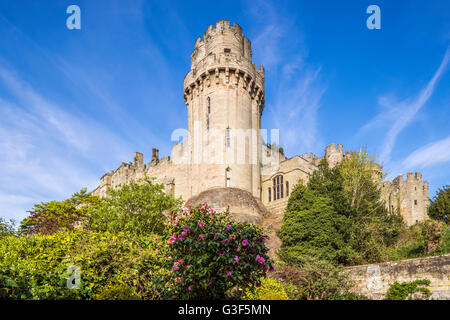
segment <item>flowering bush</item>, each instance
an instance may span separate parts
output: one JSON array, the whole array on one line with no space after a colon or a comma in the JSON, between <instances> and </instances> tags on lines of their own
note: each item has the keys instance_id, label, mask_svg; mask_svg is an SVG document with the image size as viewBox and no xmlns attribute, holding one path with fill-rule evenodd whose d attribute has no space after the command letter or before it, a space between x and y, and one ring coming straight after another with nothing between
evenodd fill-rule
<instances>
[{"instance_id":1,"label":"flowering bush","mask_svg":"<svg viewBox=\"0 0 450 320\"><path fill-rule=\"evenodd\" d=\"M267 255L268 249L265 243L267 239L260 227L246 223L241 223L233 221L228 213L215 212L204 204L189 210L185 209L183 214L171 223L169 245L170 243L172 277L167 285L170 297L177 299L238 299L243 296L246 289L260 285L260 280L272 266L272 262Z\"/></svg>"}]
</instances>

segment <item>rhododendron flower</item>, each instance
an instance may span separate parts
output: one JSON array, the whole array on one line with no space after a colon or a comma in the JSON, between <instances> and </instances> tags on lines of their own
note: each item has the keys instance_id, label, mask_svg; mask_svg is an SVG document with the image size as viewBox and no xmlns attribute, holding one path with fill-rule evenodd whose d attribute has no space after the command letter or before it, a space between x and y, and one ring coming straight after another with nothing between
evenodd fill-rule
<instances>
[{"instance_id":1,"label":"rhododendron flower","mask_svg":"<svg viewBox=\"0 0 450 320\"><path fill-rule=\"evenodd\" d=\"M229 243L229 239L224 239L226 240L221 241L221 245L222 243L224 245Z\"/></svg>"},{"instance_id":2,"label":"rhododendron flower","mask_svg":"<svg viewBox=\"0 0 450 320\"><path fill-rule=\"evenodd\" d=\"M206 206L202 206L201 209L205 210L206 208Z\"/></svg>"},{"instance_id":3,"label":"rhododendron flower","mask_svg":"<svg viewBox=\"0 0 450 320\"><path fill-rule=\"evenodd\" d=\"M229 277L231 274L231 272L229 271L226 273Z\"/></svg>"},{"instance_id":4,"label":"rhododendron flower","mask_svg":"<svg viewBox=\"0 0 450 320\"><path fill-rule=\"evenodd\" d=\"M186 232L184 230L181 234L183 237L186 236Z\"/></svg>"},{"instance_id":5,"label":"rhododendron flower","mask_svg":"<svg viewBox=\"0 0 450 320\"><path fill-rule=\"evenodd\" d=\"M248 245L248 241L247 240L243 240L242 243L243 246L247 246Z\"/></svg>"},{"instance_id":6,"label":"rhododendron flower","mask_svg":"<svg viewBox=\"0 0 450 320\"><path fill-rule=\"evenodd\" d=\"M178 265L174 265L172 268L173 271L178 271L179 268Z\"/></svg>"},{"instance_id":7,"label":"rhododendron flower","mask_svg":"<svg viewBox=\"0 0 450 320\"><path fill-rule=\"evenodd\" d=\"M183 239L183 235L179 234L181 235L178 235L177 239L181 239L179 240Z\"/></svg>"},{"instance_id":8,"label":"rhododendron flower","mask_svg":"<svg viewBox=\"0 0 450 320\"><path fill-rule=\"evenodd\" d=\"M230 237L231 239L235 239L237 237L233 234L231 234Z\"/></svg>"},{"instance_id":9,"label":"rhododendron flower","mask_svg":"<svg viewBox=\"0 0 450 320\"><path fill-rule=\"evenodd\" d=\"M179 260L175 263L181 264L185 263L183 262L185 261L181 259Z\"/></svg>"},{"instance_id":10,"label":"rhododendron flower","mask_svg":"<svg viewBox=\"0 0 450 320\"><path fill-rule=\"evenodd\" d=\"M158 249L155 249L155 253L158 254Z\"/></svg>"},{"instance_id":11,"label":"rhododendron flower","mask_svg":"<svg viewBox=\"0 0 450 320\"><path fill-rule=\"evenodd\" d=\"M232 228L230 227L232 226L227 224L225 227L228 229Z\"/></svg>"},{"instance_id":12,"label":"rhododendron flower","mask_svg":"<svg viewBox=\"0 0 450 320\"><path fill-rule=\"evenodd\" d=\"M189 230L188 226L184 225L182 228L185 232L189 231Z\"/></svg>"},{"instance_id":13,"label":"rhododendron flower","mask_svg":"<svg viewBox=\"0 0 450 320\"><path fill-rule=\"evenodd\" d=\"M205 225L205 223L203 222L199 222L199 225L202 229Z\"/></svg>"},{"instance_id":14,"label":"rhododendron flower","mask_svg":"<svg viewBox=\"0 0 450 320\"><path fill-rule=\"evenodd\" d=\"M256 257L256 260L261 264L262 264L266 261L265 260L264 258L259 256L258 254Z\"/></svg>"},{"instance_id":15,"label":"rhododendron flower","mask_svg":"<svg viewBox=\"0 0 450 320\"><path fill-rule=\"evenodd\" d=\"M191 286L188 286L188 291L191 291Z\"/></svg>"},{"instance_id":16,"label":"rhododendron flower","mask_svg":"<svg viewBox=\"0 0 450 320\"><path fill-rule=\"evenodd\" d=\"M185 208L184 207L183 212L188 213L189 213L189 209L187 208Z\"/></svg>"},{"instance_id":17,"label":"rhododendron flower","mask_svg":"<svg viewBox=\"0 0 450 320\"><path fill-rule=\"evenodd\" d=\"M212 209L210 209L209 213L212 214L214 213L214 210Z\"/></svg>"},{"instance_id":18,"label":"rhododendron flower","mask_svg":"<svg viewBox=\"0 0 450 320\"><path fill-rule=\"evenodd\" d=\"M172 244L176 241L176 237L174 236L172 236L169 240L170 244Z\"/></svg>"},{"instance_id":19,"label":"rhododendron flower","mask_svg":"<svg viewBox=\"0 0 450 320\"><path fill-rule=\"evenodd\" d=\"M205 236L202 234L200 234L199 237L200 238L203 240L205 240Z\"/></svg>"},{"instance_id":20,"label":"rhododendron flower","mask_svg":"<svg viewBox=\"0 0 450 320\"><path fill-rule=\"evenodd\" d=\"M225 252L223 251L218 251L218 255L220 256L224 256L225 254Z\"/></svg>"},{"instance_id":21,"label":"rhododendron flower","mask_svg":"<svg viewBox=\"0 0 450 320\"><path fill-rule=\"evenodd\" d=\"M234 260L235 260L237 264L239 261L239 257L237 256L235 256Z\"/></svg>"},{"instance_id":22,"label":"rhododendron flower","mask_svg":"<svg viewBox=\"0 0 450 320\"><path fill-rule=\"evenodd\" d=\"M172 225L176 226L178 223L176 220L172 222Z\"/></svg>"}]
</instances>

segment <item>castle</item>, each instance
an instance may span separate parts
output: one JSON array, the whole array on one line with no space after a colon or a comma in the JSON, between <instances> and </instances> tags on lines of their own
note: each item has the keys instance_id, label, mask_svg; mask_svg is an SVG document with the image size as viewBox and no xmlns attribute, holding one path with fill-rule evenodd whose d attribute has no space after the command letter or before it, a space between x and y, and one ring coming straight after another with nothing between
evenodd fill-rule
<instances>
[{"instance_id":1,"label":"castle","mask_svg":"<svg viewBox=\"0 0 450 320\"><path fill-rule=\"evenodd\" d=\"M164 184L165 192L184 199L186 207L206 201L216 210L229 210L235 218L265 226L272 236L280 225L290 192L297 183L306 182L313 171L317 169L321 158L310 152L287 159L272 142L272 146L265 144L262 137L264 132L261 128L261 117L265 104L264 69L252 63L251 43L243 34L239 25L223 20L218 21L215 28L211 25L206 31L203 38L197 38L191 57L191 68L184 80L184 100L188 109L188 129L175 132L172 137L184 139L173 146L171 156L160 158L157 149L153 148L152 161L144 165L143 154L135 152L133 163L122 163L119 168L104 175L100 180L100 185L93 191L94 195L105 196L107 188L147 176L154 177L156 182ZM419 173L408 173L406 180L401 175L392 182L381 182L382 166L377 166L386 205L391 210L399 210L408 226L425 219L429 198L429 186ZM326 146L324 157L332 167L350 153L344 152L342 144ZM271 246L278 247L276 236ZM271 133L271 142L276 139Z\"/></svg>"}]
</instances>

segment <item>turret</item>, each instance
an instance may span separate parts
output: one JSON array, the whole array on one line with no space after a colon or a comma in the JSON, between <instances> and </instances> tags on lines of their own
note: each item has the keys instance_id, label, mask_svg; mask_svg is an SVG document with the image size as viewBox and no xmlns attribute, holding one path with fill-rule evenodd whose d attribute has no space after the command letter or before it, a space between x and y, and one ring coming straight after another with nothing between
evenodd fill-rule
<instances>
[{"instance_id":1,"label":"turret","mask_svg":"<svg viewBox=\"0 0 450 320\"><path fill-rule=\"evenodd\" d=\"M328 163L328 164L331 168L342 161L344 157L344 153L342 144L338 144L336 149L336 144L331 144L326 147L325 152L325 156Z\"/></svg>"}]
</instances>

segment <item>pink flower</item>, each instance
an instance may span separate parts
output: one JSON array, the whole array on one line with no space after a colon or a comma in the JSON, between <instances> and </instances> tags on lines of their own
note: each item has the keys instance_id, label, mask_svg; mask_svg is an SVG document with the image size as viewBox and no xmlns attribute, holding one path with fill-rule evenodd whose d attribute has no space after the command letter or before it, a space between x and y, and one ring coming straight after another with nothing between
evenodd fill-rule
<instances>
[{"instance_id":1,"label":"pink flower","mask_svg":"<svg viewBox=\"0 0 450 320\"><path fill-rule=\"evenodd\" d=\"M221 244L225 245L229 243L229 239L224 239L226 240L221 241Z\"/></svg>"},{"instance_id":2,"label":"pink flower","mask_svg":"<svg viewBox=\"0 0 450 320\"><path fill-rule=\"evenodd\" d=\"M155 254L158 254L158 249L155 249Z\"/></svg>"},{"instance_id":3,"label":"pink flower","mask_svg":"<svg viewBox=\"0 0 450 320\"><path fill-rule=\"evenodd\" d=\"M181 235L178 235L177 239L181 239L179 240L183 239L183 235L179 234Z\"/></svg>"},{"instance_id":4,"label":"pink flower","mask_svg":"<svg viewBox=\"0 0 450 320\"><path fill-rule=\"evenodd\" d=\"M205 223L203 222L199 222L199 225L202 229L205 225Z\"/></svg>"},{"instance_id":5,"label":"pink flower","mask_svg":"<svg viewBox=\"0 0 450 320\"><path fill-rule=\"evenodd\" d=\"M225 252L223 251L218 251L218 255L220 256L224 256L225 254Z\"/></svg>"},{"instance_id":6,"label":"pink flower","mask_svg":"<svg viewBox=\"0 0 450 320\"><path fill-rule=\"evenodd\" d=\"M185 224L182 228L185 232L189 231L189 229Z\"/></svg>"},{"instance_id":7,"label":"pink flower","mask_svg":"<svg viewBox=\"0 0 450 320\"><path fill-rule=\"evenodd\" d=\"M191 291L191 286L188 286L188 291Z\"/></svg>"},{"instance_id":8,"label":"pink flower","mask_svg":"<svg viewBox=\"0 0 450 320\"><path fill-rule=\"evenodd\" d=\"M188 213L189 213L189 209L187 208L185 208L184 207L183 212Z\"/></svg>"},{"instance_id":9,"label":"pink flower","mask_svg":"<svg viewBox=\"0 0 450 320\"><path fill-rule=\"evenodd\" d=\"M184 262L184 260L180 259L180 260L176 262L179 264L183 264Z\"/></svg>"},{"instance_id":10,"label":"pink flower","mask_svg":"<svg viewBox=\"0 0 450 320\"><path fill-rule=\"evenodd\" d=\"M173 271L178 271L179 268L178 265L175 264L172 268Z\"/></svg>"},{"instance_id":11,"label":"pink flower","mask_svg":"<svg viewBox=\"0 0 450 320\"><path fill-rule=\"evenodd\" d=\"M181 234L183 237L186 236L186 232L184 230Z\"/></svg>"},{"instance_id":12,"label":"pink flower","mask_svg":"<svg viewBox=\"0 0 450 320\"><path fill-rule=\"evenodd\" d=\"M248 241L247 240L243 240L242 243L243 246L247 246L248 245Z\"/></svg>"},{"instance_id":13,"label":"pink flower","mask_svg":"<svg viewBox=\"0 0 450 320\"><path fill-rule=\"evenodd\" d=\"M205 236L202 234L200 234L199 237L200 238L203 240L205 240Z\"/></svg>"},{"instance_id":14,"label":"pink flower","mask_svg":"<svg viewBox=\"0 0 450 320\"><path fill-rule=\"evenodd\" d=\"M205 201L201 204L206 205L208 203Z\"/></svg>"},{"instance_id":15,"label":"pink flower","mask_svg":"<svg viewBox=\"0 0 450 320\"><path fill-rule=\"evenodd\" d=\"M172 222L172 225L176 226L178 223L176 220Z\"/></svg>"},{"instance_id":16,"label":"pink flower","mask_svg":"<svg viewBox=\"0 0 450 320\"><path fill-rule=\"evenodd\" d=\"M231 274L231 272L229 271L226 273L229 277Z\"/></svg>"},{"instance_id":17,"label":"pink flower","mask_svg":"<svg viewBox=\"0 0 450 320\"><path fill-rule=\"evenodd\" d=\"M169 240L170 244L172 244L176 241L176 237L174 236L172 236Z\"/></svg>"},{"instance_id":18,"label":"pink flower","mask_svg":"<svg viewBox=\"0 0 450 320\"><path fill-rule=\"evenodd\" d=\"M206 206L202 206L201 209L204 210L206 209Z\"/></svg>"},{"instance_id":19,"label":"pink flower","mask_svg":"<svg viewBox=\"0 0 450 320\"><path fill-rule=\"evenodd\" d=\"M212 214L214 213L214 210L212 209L210 209L209 213Z\"/></svg>"},{"instance_id":20,"label":"pink flower","mask_svg":"<svg viewBox=\"0 0 450 320\"><path fill-rule=\"evenodd\" d=\"M234 260L235 260L237 264L239 261L239 257L237 256L235 256Z\"/></svg>"},{"instance_id":21,"label":"pink flower","mask_svg":"<svg viewBox=\"0 0 450 320\"><path fill-rule=\"evenodd\" d=\"M256 260L261 264L262 264L266 261L265 260L264 258L259 256L258 254L256 257Z\"/></svg>"},{"instance_id":22,"label":"pink flower","mask_svg":"<svg viewBox=\"0 0 450 320\"><path fill-rule=\"evenodd\" d=\"M230 237L231 239L235 239L237 237L233 234L231 234Z\"/></svg>"},{"instance_id":23,"label":"pink flower","mask_svg":"<svg viewBox=\"0 0 450 320\"><path fill-rule=\"evenodd\" d=\"M232 228L231 227L231 225L226 225L225 227L228 229Z\"/></svg>"}]
</instances>

